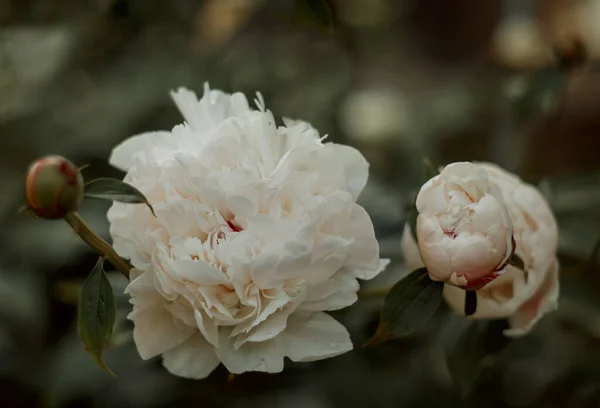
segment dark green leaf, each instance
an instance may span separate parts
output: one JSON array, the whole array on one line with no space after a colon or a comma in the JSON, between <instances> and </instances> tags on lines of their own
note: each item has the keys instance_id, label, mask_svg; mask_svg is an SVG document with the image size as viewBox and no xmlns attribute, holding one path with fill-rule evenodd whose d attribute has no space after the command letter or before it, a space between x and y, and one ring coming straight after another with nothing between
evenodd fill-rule
<instances>
[{"instance_id":1,"label":"dark green leaf","mask_svg":"<svg viewBox=\"0 0 600 408\"><path fill-rule=\"evenodd\" d=\"M388 293L385 298L378 327L374 336L364 346L376 345L388 340L408 335L420 327L433 313L441 303L443 287L443 282L433 282L429 277L426 268L419 268L395 284Z\"/></svg>"},{"instance_id":2,"label":"dark green leaf","mask_svg":"<svg viewBox=\"0 0 600 408\"><path fill-rule=\"evenodd\" d=\"M156 216L153 208L144 195L137 189L129 184L117 179L105 178L100 178L90 182L85 185L85 196L88 197L97 198L121 202L125 203L140 204L142 203L147 205L154 216Z\"/></svg>"},{"instance_id":3,"label":"dark green leaf","mask_svg":"<svg viewBox=\"0 0 600 408\"><path fill-rule=\"evenodd\" d=\"M523 260L515 253L514 253L509 261L509 264L524 271L525 271L525 265Z\"/></svg>"},{"instance_id":4,"label":"dark green leaf","mask_svg":"<svg viewBox=\"0 0 600 408\"><path fill-rule=\"evenodd\" d=\"M449 341L445 351L447 366L454 384L461 396L466 397L473 391L490 358L498 354L508 345L510 340L502 333L509 327L506 320L468 320L465 328L456 335L453 341Z\"/></svg>"},{"instance_id":5,"label":"dark green leaf","mask_svg":"<svg viewBox=\"0 0 600 408\"><path fill-rule=\"evenodd\" d=\"M334 23L334 17L332 8L328 0L294 0L294 16L297 21L310 24L322 30L329 32L333 31Z\"/></svg>"},{"instance_id":6,"label":"dark green leaf","mask_svg":"<svg viewBox=\"0 0 600 408\"><path fill-rule=\"evenodd\" d=\"M111 285L104 271L103 266L104 258L99 258L98 262L85 282L82 288L79 302L78 313L78 332L86 350L98 364L103 369L112 375L115 375L104 363L102 357L102 353L107 346L110 340L115 322L116 314L116 309L114 293Z\"/></svg>"},{"instance_id":7,"label":"dark green leaf","mask_svg":"<svg viewBox=\"0 0 600 408\"><path fill-rule=\"evenodd\" d=\"M410 226L411 233L415 241L418 242L416 231L417 231L416 227L417 223L418 213L415 203L417 194L418 194L418 190L410 193L407 204L405 209L406 219L406 225Z\"/></svg>"},{"instance_id":8,"label":"dark green leaf","mask_svg":"<svg viewBox=\"0 0 600 408\"><path fill-rule=\"evenodd\" d=\"M477 295L476 291L466 291L465 298L465 303L464 310L465 316L469 316L473 315L476 311L477 307Z\"/></svg>"}]
</instances>

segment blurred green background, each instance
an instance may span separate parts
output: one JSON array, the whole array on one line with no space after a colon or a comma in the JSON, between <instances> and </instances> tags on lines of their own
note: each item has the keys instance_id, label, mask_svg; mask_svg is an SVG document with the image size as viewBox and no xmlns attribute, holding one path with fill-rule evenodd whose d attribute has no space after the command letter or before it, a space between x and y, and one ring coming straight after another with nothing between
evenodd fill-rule
<instances>
[{"instance_id":1,"label":"blurred green background","mask_svg":"<svg viewBox=\"0 0 600 408\"><path fill-rule=\"evenodd\" d=\"M600 0L73 0L0 0L0 297L0 407L366 407L600 407L600 270L597 243L600 237L600 73L594 61L600 54ZM75 324L78 288L97 258L62 221L36 221L16 212L23 201L23 178L29 161L46 154L61 154L81 165L90 163L83 176L120 176L105 163L112 147L135 132L169 128L182 121L167 92L182 85L201 93L204 82L224 91L261 92L275 114L309 121L331 140L357 146L371 163L371 179L360 200L373 218L383 257L393 258L392 267L364 290L377 290L396 281L405 272L399 249L407 194L421 182L424 156L439 164L462 160L492 160L540 187L556 212L561 232L562 291L559 310L547 316L530 336L510 343L491 363L468 398L460 398L444 361L445 345L472 324L442 309L421 332L373 349L360 349L377 324L381 297L362 298L357 305L336 315L350 329L356 350L343 356L317 363L287 364L279 376L249 372L228 383L226 370L219 368L205 381L186 381L167 374L157 359L141 361L132 342L127 299L121 294L113 348L106 353L106 363L118 374L116 379L97 369L78 341ZM86 200L80 214L108 240L105 202ZM578 38L585 46L588 59L579 65L578 52L565 38ZM552 51L556 45L567 65L557 66ZM115 274L114 286L120 295L127 282ZM470 365L467 349L463 361Z\"/></svg>"}]
</instances>

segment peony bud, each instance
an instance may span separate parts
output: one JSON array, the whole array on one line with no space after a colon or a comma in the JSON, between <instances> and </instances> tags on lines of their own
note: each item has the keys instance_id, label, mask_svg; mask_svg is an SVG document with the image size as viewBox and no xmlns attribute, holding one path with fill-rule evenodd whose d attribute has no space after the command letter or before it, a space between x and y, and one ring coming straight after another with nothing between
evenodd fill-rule
<instances>
[{"instance_id":1,"label":"peony bud","mask_svg":"<svg viewBox=\"0 0 600 408\"><path fill-rule=\"evenodd\" d=\"M68 160L60 156L47 156L33 162L29 167L26 179L26 198L29 206L35 214L42 218L53 219L63 218L68 213L77 210L84 198L84 180L78 168Z\"/></svg>"},{"instance_id":2,"label":"peony bud","mask_svg":"<svg viewBox=\"0 0 600 408\"><path fill-rule=\"evenodd\" d=\"M417 197L416 206L419 213L417 220L417 235L421 257L428 270L431 279L466 289L474 290L482 287L503 273L514 251L513 228L508 212L498 187L490 182L486 170L475 164L464 162L447 165L441 173L423 185Z\"/></svg>"},{"instance_id":3,"label":"peony bud","mask_svg":"<svg viewBox=\"0 0 600 408\"><path fill-rule=\"evenodd\" d=\"M499 189L512 223L513 235L516 246L514 252L523 260L525 268L521 269L509 264L504 273L477 291L477 310L471 317L489 319L507 318L511 328L505 331L505 335L515 337L523 335L530 331L545 314L557 308L560 287L559 280L559 264L556 255L558 243L558 227L550 207L543 196L535 187L524 182L518 177L491 163L478 163L477 167L486 171L489 184ZM424 266L422 260L422 242L417 243L408 224L404 228L401 244L401 248L405 262L411 270ZM452 285L445 285L444 290L444 299L451 309L464 315L466 291Z\"/></svg>"}]
</instances>

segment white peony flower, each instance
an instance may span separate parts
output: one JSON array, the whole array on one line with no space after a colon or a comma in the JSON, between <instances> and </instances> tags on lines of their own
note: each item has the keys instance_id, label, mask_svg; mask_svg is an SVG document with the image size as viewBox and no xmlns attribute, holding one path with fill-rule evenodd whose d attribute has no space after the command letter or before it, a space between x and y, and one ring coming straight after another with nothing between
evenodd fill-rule
<instances>
[{"instance_id":1,"label":"white peony flower","mask_svg":"<svg viewBox=\"0 0 600 408\"><path fill-rule=\"evenodd\" d=\"M559 265L556 256L558 241L558 228L552 212L543 196L532 186L495 165L487 163L478 164L487 171L490 182L499 187L513 224L516 246L515 253L524 261L526 272L509 264L506 273L477 291L477 312L470 317L479 318L508 318L511 328L504 333L509 336L521 336L530 331L544 314L557 308L559 289ZM402 238L402 252L408 267L414 269L425 266L419 257L418 246L409 228L405 228ZM446 284L444 288L444 299L457 313L464 314L465 290Z\"/></svg>"},{"instance_id":2,"label":"white peony flower","mask_svg":"<svg viewBox=\"0 0 600 408\"><path fill-rule=\"evenodd\" d=\"M419 214L417 220L417 234L421 256L432 280L441 281L464 288L476 289L488 283L506 271L506 266L514 251L512 224L498 187L489 181L487 171L476 164L461 162L448 165L437 175L422 186L416 198L416 207Z\"/></svg>"},{"instance_id":3,"label":"white peony flower","mask_svg":"<svg viewBox=\"0 0 600 408\"><path fill-rule=\"evenodd\" d=\"M232 374L250 371L281 372L285 356L294 361L305 362L336 356L353 349L347 329L323 311L338 310L357 301L358 279L372 279L387 263L379 259L379 249L369 215L355 201L367 181L368 163L358 151L351 147L322 142L317 131L307 123L284 120L285 126L277 127L272 113L266 110L260 94L256 102L259 110L251 109L241 93L229 94L207 88L200 101L193 92L182 88L171 94L186 121L171 131L145 133L128 139L114 149L109 162L128 173L124 180L140 189L154 206L157 219L144 207L115 203L109 211L110 230L117 253L130 259L134 267L127 291L131 296L135 342L142 359L162 355L164 366L175 375L191 378L205 378L221 362Z\"/></svg>"}]
</instances>

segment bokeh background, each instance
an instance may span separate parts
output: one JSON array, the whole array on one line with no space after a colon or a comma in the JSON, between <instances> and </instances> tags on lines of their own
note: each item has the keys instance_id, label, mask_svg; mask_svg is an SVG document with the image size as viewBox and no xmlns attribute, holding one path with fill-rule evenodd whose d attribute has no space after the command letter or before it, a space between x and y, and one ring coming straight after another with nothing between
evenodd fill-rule
<instances>
[{"instance_id":1,"label":"bokeh background","mask_svg":"<svg viewBox=\"0 0 600 408\"><path fill-rule=\"evenodd\" d=\"M600 71L593 62L600 57L600 0L583 0L0 0L0 407L368 407L600 407L600 90ZM372 175L360 200L373 218L383 256L393 260L390 270L366 286L358 304L336 315L350 328L356 349L344 356L310 364L288 364L280 375L249 373L228 382L226 370L219 368L205 381L186 381L167 374L157 359L141 361L132 342L126 297L118 295L118 318L112 349L106 353L106 363L118 374L116 379L99 370L87 356L78 340L75 323L78 289L97 258L62 221L35 221L17 210L24 203L23 176L30 161L44 154L61 154L82 165L89 164L84 177L120 175L105 163L112 147L130 135L147 130L168 129L182 121L167 92L182 85L201 93L204 82L226 91L261 92L274 115L308 120L332 140L357 146L371 163ZM375 295L405 272L399 248L408 193L422 182L424 156L439 165L458 160L492 160L540 186L555 211L561 230L562 291L559 310L547 316L529 336L511 343L492 359L467 398L460 394L446 364L446 345L473 324L442 309L415 335L367 350L359 347L374 331L382 298ZM80 212L96 231L108 239L105 202L87 200ZM112 281L119 295L127 282L116 274ZM467 366L473 358L467 348L458 357ZM560 49L559 65L552 47Z\"/></svg>"}]
</instances>

